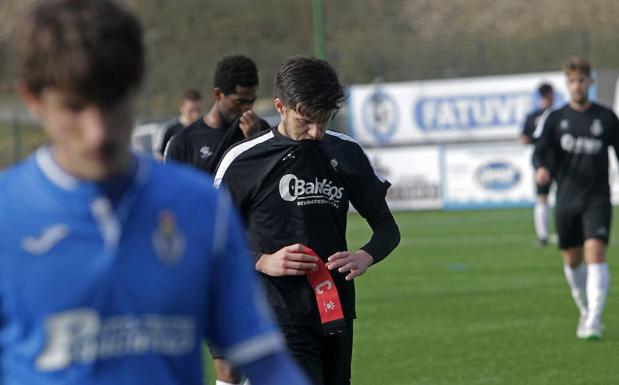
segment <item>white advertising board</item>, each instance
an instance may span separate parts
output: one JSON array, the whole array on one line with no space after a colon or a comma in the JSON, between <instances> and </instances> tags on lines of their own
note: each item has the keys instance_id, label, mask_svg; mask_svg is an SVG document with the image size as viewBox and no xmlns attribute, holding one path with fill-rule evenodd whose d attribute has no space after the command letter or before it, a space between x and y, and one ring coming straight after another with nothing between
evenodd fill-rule
<instances>
[{"instance_id":1,"label":"white advertising board","mask_svg":"<svg viewBox=\"0 0 619 385\"><path fill-rule=\"evenodd\" d=\"M492 208L531 207L535 201L534 171L531 164L532 146L504 142L457 145L414 146L365 149L378 173L385 177L392 184L387 194L387 202L393 211L435 209L469 209ZM612 147L609 151L610 167L609 176L613 204L619 205L619 168L615 153ZM554 194L556 190L553 185L548 202L554 207Z\"/></svg>"},{"instance_id":2,"label":"white advertising board","mask_svg":"<svg viewBox=\"0 0 619 385\"><path fill-rule=\"evenodd\" d=\"M516 144L503 143L473 145L451 146L445 146L442 159L443 191L444 207L448 209L466 209L498 207L509 207L530 206L534 203L535 195L534 175L531 163L532 147Z\"/></svg>"},{"instance_id":3,"label":"white advertising board","mask_svg":"<svg viewBox=\"0 0 619 385\"><path fill-rule=\"evenodd\" d=\"M392 184L387 194L387 201L390 207L394 210L437 209L442 207L442 202L440 194L441 184L439 161L439 150L437 146L409 146L409 147L374 149L365 150L376 170Z\"/></svg>"},{"instance_id":4,"label":"white advertising board","mask_svg":"<svg viewBox=\"0 0 619 385\"><path fill-rule=\"evenodd\" d=\"M349 91L348 109L349 115L349 133L364 145L374 145L454 142L505 139L516 139L521 131L526 115L535 109L539 99L537 88L543 82L551 83L556 90L555 105L562 105L567 99L567 91L563 74L559 72L540 73L431 81L420 81L350 86Z\"/></svg>"}]
</instances>

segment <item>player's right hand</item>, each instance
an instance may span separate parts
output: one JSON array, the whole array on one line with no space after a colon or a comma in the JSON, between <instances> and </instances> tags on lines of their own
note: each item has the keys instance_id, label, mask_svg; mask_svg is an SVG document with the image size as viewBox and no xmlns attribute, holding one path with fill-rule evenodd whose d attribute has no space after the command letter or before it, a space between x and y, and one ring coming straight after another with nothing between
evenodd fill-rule
<instances>
[{"instance_id":1,"label":"player's right hand","mask_svg":"<svg viewBox=\"0 0 619 385\"><path fill-rule=\"evenodd\" d=\"M252 110L248 110L243 113L240 118L239 126L245 138L250 136L259 131L261 127L259 118Z\"/></svg>"},{"instance_id":2,"label":"player's right hand","mask_svg":"<svg viewBox=\"0 0 619 385\"><path fill-rule=\"evenodd\" d=\"M317 270L317 257L303 253L306 248L303 244L295 244L284 247L272 254L262 254L255 265L256 270L264 274L271 276L288 276L305 275L307 270Z\"/></svg>"},{"instance_id":3,"label":"player's right hand","mask_svg":"<svg viewBox=\"0 0 619 385\"><path fill-rule=\"evenodd\" d=\"M548 169L544 167L540 167L536 169L535 179L537 184L541 185L545 185L549 184L551 180L550 173Z\"/></svg>"}]
</instances>

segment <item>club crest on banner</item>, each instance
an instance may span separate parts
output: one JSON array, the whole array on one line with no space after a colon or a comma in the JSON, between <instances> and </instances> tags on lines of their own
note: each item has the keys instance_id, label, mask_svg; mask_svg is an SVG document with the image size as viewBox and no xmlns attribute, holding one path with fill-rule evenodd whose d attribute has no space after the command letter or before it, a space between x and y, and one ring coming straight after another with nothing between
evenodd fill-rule
<instances>
[{"instance_id":1,"label":"club crest on banner","mask_svg":"<svg viewBox=\"0 0 619 385\"><path fill-rule=\"evenodd\" d=\"M158 227L154 230L152 238L154 250L161 261L167 265L173 265L177 263L185 252L185 237L177 226L176 219L173 212L166 210L162 210L159 214L158 221L159 219Z\"/></svg>"}]
</instances>

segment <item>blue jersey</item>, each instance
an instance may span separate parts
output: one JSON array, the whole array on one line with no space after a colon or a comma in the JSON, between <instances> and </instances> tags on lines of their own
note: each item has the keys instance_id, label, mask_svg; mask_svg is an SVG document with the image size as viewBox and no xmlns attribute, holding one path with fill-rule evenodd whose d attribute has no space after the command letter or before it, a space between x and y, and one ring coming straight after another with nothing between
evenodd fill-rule
<instances>
[{"instance_id":1,"label":"blue jersey","mask_svg":"<svg viewBox=\"0 0 619 385\"><path fill-rule=\"evenodd\" d=\"M207 340L234 364L241 366L250 364L284 348L282 341L263 305L247 252L242 230L226 194L214 191L208 177L180 166L163 166L147 159L137 158L135 170L117 196L103 189L102 185L78 180L64 173L54 161L48 149L41 149L26 161L6 171L0 179L0 384L26 384L202 384L202 341Z\"/></svg>"}]
</instances>

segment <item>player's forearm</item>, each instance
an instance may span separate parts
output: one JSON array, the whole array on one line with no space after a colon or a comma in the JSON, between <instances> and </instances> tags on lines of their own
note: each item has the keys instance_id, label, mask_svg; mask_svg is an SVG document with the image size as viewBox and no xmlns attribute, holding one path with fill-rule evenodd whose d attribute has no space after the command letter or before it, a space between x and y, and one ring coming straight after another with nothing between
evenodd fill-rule
<instances>
[{"instance_id":1,"label":"player's forearm","mask_svg":"<svg viewBox=\"0 0 619 385\"><path fill-rule=\"evenodd\" d=\"M399 229L391 213L385 203L385 209L371 218L366 218L373 231L373 234L369 242L361 248L373 257L373 264L375 264L386 257L396 248L400 241L400 234Z\"/></svg>"},{"instance_id":2,"label":"player's forearm","mask_svg":"<svg viewBox=\"0 0 619 385\"><path fill-rule=\"evenodd\" d=\"M535 169L542 167L548 168L547 160L549 156L547 156L549 149L546 143L546 138L541 138L536 144L532 156L532 164Z\"/></svg>"}]
</instances>

